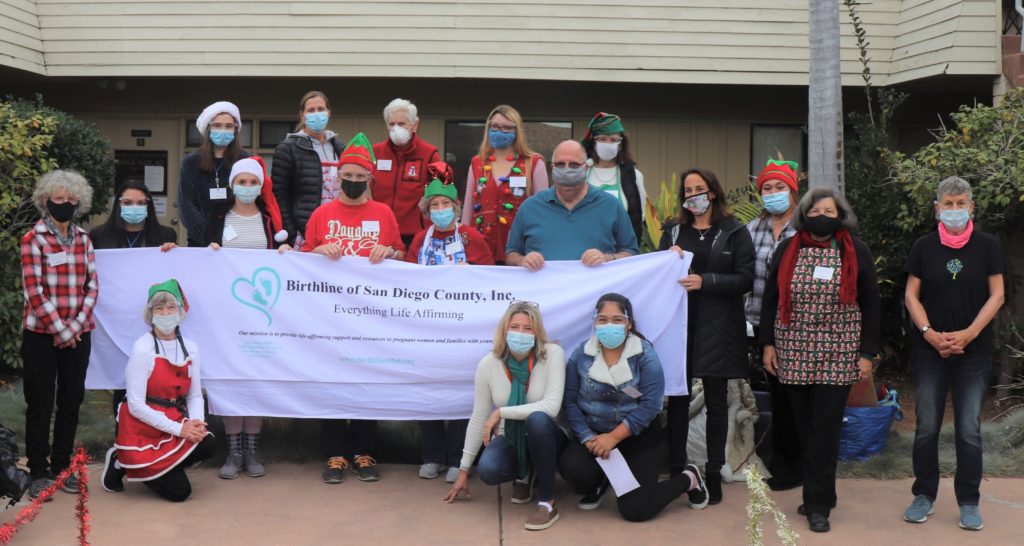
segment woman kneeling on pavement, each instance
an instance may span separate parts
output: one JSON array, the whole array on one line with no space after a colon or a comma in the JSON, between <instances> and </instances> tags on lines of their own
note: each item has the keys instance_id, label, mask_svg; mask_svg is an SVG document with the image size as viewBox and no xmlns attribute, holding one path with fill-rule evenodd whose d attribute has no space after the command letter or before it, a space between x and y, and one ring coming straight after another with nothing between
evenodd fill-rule
<instances>
[{"instance_id":1,"label":"woman kneeling on pavement","mask_svg":"<svg viewBox=\"0 0 1024 546\"><path fill-rule=\"evenodd\" d=\"M103 488L110 492L124 491L123 480L142 482L161 497L176 502L185 501L191 494L191 485L185 473L186 467L210 457L217 448L204 420L204 403L201 386L198 350L193 342L182 337L179 324L186 316L188 304L177 281L171 279L150 288L143 318L152 330L135 341L125 373L127 394L119 409L117 437L114 446L108 450L102 480Z\"/></svg>"},{"instance_id":2,"label":"woman kneeling on pavement","mask_svg":"<svg viewBox=\"0 0 1024 546\"><path fill-rule=\"evenodd\" d=\"M620 294L608 293L597 301L594 318L595 334L576 348L568 361L564 397L565 411L575 439L563 452L559 461L560 474L576 489L586 493L576 506L584 510L597 509L610 484L596 458L607 459L614 450L619 450L639 484L638 488L620 496L617 505L623 519L636 522L650 520L683 493L688 493L691 508L702 509L708 505L708 497L699 469L693 464L687 465L684 471L659 482L663 448L666 438L664 429L658 420L665 389L664 374L652 344L637 331L631 302Z\"/></svg>"},{"instance_id":3,"label":"woman kneeling on pavement","mask_svg":"<svg viewBox=\"0 0 1024 546\"><path fill-rule=\"evenodd\" d=\"M558 455L568 443L568 439L555 420L561 408L566 370L563 349L547 339L538 304L519 301L512 303L501 319L495 335L493 350L480 361L476 372L474 406L466 436L459 476L444 500L450 503L463 493L469 498L469 471L481 445L485 446L477 470L481 480L490 486L513 481L511 502L518 504L528 504L533 498L533 482L537 482L539 504L525 524L526 530L543 530L555 523L560 516L554 502L554 478Z\"/></svg>"}]
</instances>

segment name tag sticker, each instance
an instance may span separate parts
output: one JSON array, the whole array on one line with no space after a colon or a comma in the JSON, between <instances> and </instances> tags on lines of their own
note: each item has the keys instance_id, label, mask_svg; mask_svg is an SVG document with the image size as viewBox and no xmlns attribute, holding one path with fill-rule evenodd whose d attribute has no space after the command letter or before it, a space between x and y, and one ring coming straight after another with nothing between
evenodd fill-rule
<instances>
[{"instance_id":1,"label":"name tag sticker","mask_svg":"<svg viewBox=\"0 0 1024 546\"><path fill-rule=\"evenodd\" d=\"M814 271L813 276L816 279L827 281L832 280L834 273L835 269L830 267L816 266Z\"/></svg>"},{"instance_id":2,"label":"name tag sticker","mask_svg":"<svg viewBox=\"0 0 1024 546\"><path fill-rule=\"evenodd\" d=\"M209 192L209 196L211 200L222 200L227 199L227 188L210 188Z\"/></svg>"},{"instance_id":3,"label":"name tag sticker","mask_svg":"<svg viewBox=\"0 0 1024 546\"><path fill-rule=\"evenodd\" d=\"M66 252L63 251L47 255L47 262L49 266L54 267L68 263L68 257Z\"/></svg>"},{"instance_id":4,"label":"name tag sticker","mask_svg":"<svg viewBox=\"0 0 1024 546\"><path fill-rule=\"evenodd\" d=\"M226 225L224 229L222 238L223 242L228 242L238 237L236 230L231 225Z\"/></svg>"},{"instance_id":5,"label":"name tag sticker","mask_svg":"<svg viewBox=\"0 0 1024 546\"><path fill-rule=\"evenodd\" d=\"M379 221L362 221L362 231L368 233L376 233L380 232L380 228Z\"/></svg>"},{"instance_id":6,"label":"name tag sticker","mask_svg":"<svg viewBox=\"0 0 1024 546\"><path fill-rule=\"evenodd\" d=\"M392 160L388 159L378 159L376 165L376 169L382 171L392 171Z\"/></svg>"},{"instance_id":7,"label":"name tag sticker","mask_svg":"<svg viewBox=\"0 0 1024 546\"><path fill-rule=\"evenodd\" d=\"M453 255L459 252L463 251L464 248L462 242L453 242L445 245L445 253L448 255Z\"/></svg>"},{"instance_id":8,"label":"name tag sticker","mask_svg":"<svg viewBox=\"0 0 1024 546\"><path fill-rule=\"evenodd\" d=\"M632 386L626 386L620 390L632 398L635 399L639 398L643 394L639 390Z\"/></svg>"},{"instance_id":9,"label":"name tag sticker","mask_svg":"<svg viewBox=\"0 0 1024 546\"><path fill-rule=\"evenodd\" d=\"M527 184L526 176L513 176L509 178L509 187L514 188L525 188Z\"/></svg>"}]
</instances>

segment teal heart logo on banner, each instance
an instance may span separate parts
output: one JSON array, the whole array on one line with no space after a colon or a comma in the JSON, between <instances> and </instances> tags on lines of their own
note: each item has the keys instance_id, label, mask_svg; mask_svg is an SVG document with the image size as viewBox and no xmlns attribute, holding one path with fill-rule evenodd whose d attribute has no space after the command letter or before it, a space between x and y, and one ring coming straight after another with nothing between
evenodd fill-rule
<instances>
[{"instance_id":1,"label":"teal heart logo on banner","mask_svg":"<svg viewBox=\"0 0 1024 546\"><path fill-rule=\"evenodd\" d=\"M268 319L268 326L272 325L272 317L271 312L276 304L280 294L281 283L279 275L274 269L266 267L260 267L253 272L250 278L239 277L234 280L231 289L233 297L240 303L261 312Z\"/></svg>"}]
</instances>

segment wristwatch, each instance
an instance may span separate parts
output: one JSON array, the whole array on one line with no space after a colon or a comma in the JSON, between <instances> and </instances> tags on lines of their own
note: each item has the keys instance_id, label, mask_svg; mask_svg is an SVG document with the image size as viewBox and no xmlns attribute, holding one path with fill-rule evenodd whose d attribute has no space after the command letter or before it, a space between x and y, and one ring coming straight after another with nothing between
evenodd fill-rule
<instances>
[{"instance_id":1,"label":"wristwatch","mask_svg":"<svg viewBox=\"0 0 1024 546\"><path fill-rule=\"evenodd\" d=\"M932 328L931 327L930 325L926 325L920 328L920 333L923 335Z\"/></svg>"}]
</instances>

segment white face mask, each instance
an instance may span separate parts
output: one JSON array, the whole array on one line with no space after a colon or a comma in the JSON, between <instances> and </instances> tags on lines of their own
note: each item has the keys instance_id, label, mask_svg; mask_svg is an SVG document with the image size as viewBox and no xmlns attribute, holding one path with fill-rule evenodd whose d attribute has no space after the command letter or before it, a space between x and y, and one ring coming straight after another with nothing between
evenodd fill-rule
<instances>
[{"instance_id":1,"label":"white face mask","mask_svg":"<svg viewBox=\"0 0 1024 546\"><path fill-rule=\"evenodd\" d=\"M153 326L161 333L165 335L169 335L173 334L181 319L179 312L166 315L158 315L154 314L152 317Z\"/></svg>"},{"instance_id":2,"label":"white face mask","mask_svg":"<svg viewBox=\"0 0 1024 546\"><path fill-rule=\"evenodd\" d=\"M615 159L618 155L621 143L621 142L608 143L606 142L595 142L595 150L599 158L604 161L609 161Z\"/></svg>"},{"instance_id":3,"label":"white face mask","mask_svg":"<svg viewBox=\"0 0 1024 546\"><path fill-rule=\"evenodd\" d=\"M396 125L389 128L389 136L392 142L393 142L397 145L402 146L406 145L411 139L412 133L407 128Z\"/></svg>"}]
</instances>

